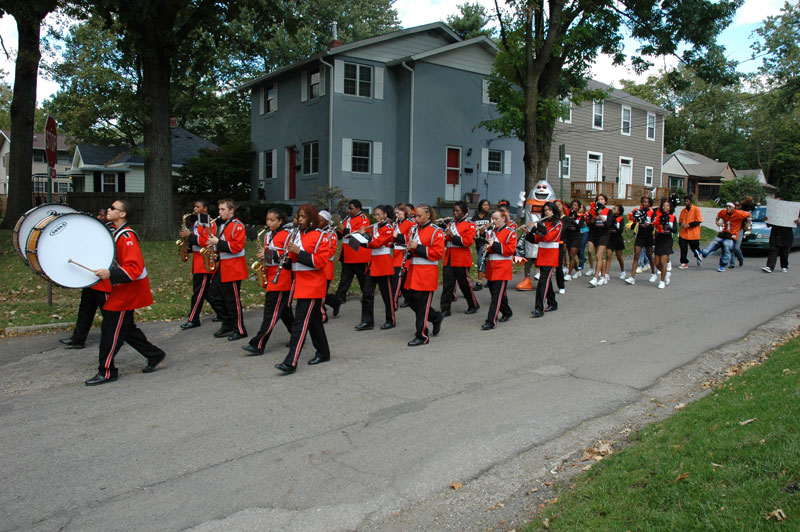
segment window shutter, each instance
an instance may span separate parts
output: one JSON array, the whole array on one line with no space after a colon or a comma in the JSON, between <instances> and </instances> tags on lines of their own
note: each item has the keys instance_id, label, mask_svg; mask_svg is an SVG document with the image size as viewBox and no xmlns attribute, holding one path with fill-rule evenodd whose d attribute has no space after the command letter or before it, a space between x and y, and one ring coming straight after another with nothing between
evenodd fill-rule
<instances>
[{"instance_id":1,"label":"window shutter","mask_svg":"<svg viewBox=\"0 0 800 532\"><path fill-rule=\"evenodd\" d=\"M512 152L509 150L505 150L504 155L504 174L509 175L511 174L511 156Z\"/></svg>"},{"instance_id":2,"label":"window shutter","mask_svg":"<svg viewBox=\"0 0 800 532\"><path fill-rule=\"evenodd\" d=\"M301 72L301 102L305 102L307 99L308 90L307 85L307 80L308 76L306 71Z\"/></svg>"},{"instance_id":3,"label":"window shutter","mask_svg":"<svg viewBox=\"0 0 800 532\"><path fill-rule=\"evenodd\" d=\"M482 148L481 153L481 171L484 172L488 172L488 151L490 151L486 148Z\"/></svg>"},{"instance_id":4,"label":"window shutter","mask_svg":"<svg viewBox=\"0 0 800 532\"><path fill-rule=\"evenodd\" d=\"M265 160L266 152L261 151L263 152L259 152L258 163L258 177L261 182L265 179L265 171L266 167L265 164Z\"/></svg>"},{"instance_id":5,"label":"window shutter","mask_svg":"<svg viewBox=\"0 0 800 532\"><path fill-rule=\"evenodd\" d=\"M276 178L277 174L277 150L273 149L272 152L272 169L271 174L268 178Z\"/></svg>"},{"instance_id":6,"label":"window shutter","mask_svg":"<svg viewBox=\"0 0 800 532\"><path fill-rule=\"evenodd\" d=\"M342 138L342 172L352 172L352 139Z\"/></svg>"},{"instance_id":7,"label":"window shutter","mask_svg":"<svg viewBox=\"0 0 800 532\"><path fill-rule=\"evenodd\" d=\"M374 98L380 100L384 98L384 68L375 67L375 79Z\"/></svg>"},{"instance_id":8,"label":"window shutter","mask_svg":"<svg viewBox=\"0 0 800 532\"><path fill-rule=\"evenodd\" d=\"M119 172L117 175L117 192L122 193L126 192L126 174L123 172Z\"/></svg>"},{"instance_id":9,"label":"window shutter","mask_svg":"<svg viewBox=\"0 0 800 532\"><path fill-rule=\"evenodd\" d=\"M101 172L97 171L96 170L93 174L93 191L96 192L102 192L102 176Z\"/></svg>"},{"instance_id":10,"label":"window shutter","mask_svg":"<svg viewBox=\"0 0 800 532\"><path fill-rule=\"evenodd\" d=\"M274 94L273 109L271 110L276 111L277 111L278 107L278 85L276 82L273 86Z\"/></svg>"},{"instance_id":11,"label":"window shutter","mask_svg":"<svg viewBox=\"0 0 800 532\"><path fill-rule=\"evenodd\" d=\"M488 88L489 80L485 78L482 81L482 103L484 104L488 104L491 102L489 101Z\"/></svg>"},{"instance_id":12,"label":"window shutter","mask_svg":"<svg viewBox=\"0 0 800 532\"><path fill-rule=\"evenodd\" d=\"M264 102L266 94L266 88L262 86L258 92L259 96L259 112L262 116L263 115L265 111L265 107Z\"/></svg>"},{"instance_id":13,"label":"window shutter","mask_svg":"<svg viewBox=\"0 0 800 532\"><path fill-rule=\"evenodd\" d=\"M374 159L372 164L373 168L372 174L382 174L382 142L373 142L373 157Z\"/></svg>"},{"instance_id":14,"label":"window shutter","mask_svg":"<svg viewBox=\"0 0 800 532\"><path fill-rule=\"evenodd\" d=\"M319 92L320 96L324 96L326 93L326 67L322 66L320 66L320 79Z\"/></svg>"},{"instance_id":15,"label":"window shutter","mask_svg":"<svg viewBox=\"0 0 800 532\"><path fill-rule=\"evenodd\" d=\"M334 93L343 93L344 85L344 62L340 60L335 60L334 65Z\"/></svg>"}]
</instances>

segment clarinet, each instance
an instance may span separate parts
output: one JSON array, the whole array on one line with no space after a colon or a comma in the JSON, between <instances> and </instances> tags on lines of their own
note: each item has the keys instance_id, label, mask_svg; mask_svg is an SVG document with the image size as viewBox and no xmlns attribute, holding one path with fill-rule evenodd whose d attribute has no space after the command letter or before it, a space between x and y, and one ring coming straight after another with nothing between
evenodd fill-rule
<instances>
[{"instance_id":1,"label":"clarinet","mask_svg":"<svg viewBox=\"0 0 800 532\"><path fill-rule=\"evenodd\" d=\"M488 242L490 238L494 238L494 229L487 229L486 236L487 243L482 251L481 262L485 263L489 254L490 250L491 244Z\"/></svg>"},{"instance_id":2,"label":"clarinet","mask_svg":"<svg viewBox=\"0 0 800 532\"><path fill-rule=\"evenodd\" d=\"M277 284L281 273L285 266L288 261L289 254L287 250L289 242L293 241L299 231L300 227L301 226L297 225L292 228L286 240L282 249L283 254L280 258L275 276L272 280L272 284Z\"/></svg>"}]
</instances>

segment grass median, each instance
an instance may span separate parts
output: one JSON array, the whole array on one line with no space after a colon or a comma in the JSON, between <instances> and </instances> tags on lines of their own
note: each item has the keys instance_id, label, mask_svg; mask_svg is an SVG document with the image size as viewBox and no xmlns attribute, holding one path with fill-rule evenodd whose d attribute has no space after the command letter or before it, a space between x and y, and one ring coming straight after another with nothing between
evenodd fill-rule
<instances>
[{"instance_id":1,"label":"grass median","mask_svg":"<svg viewBox=\"0 0 800 532\"><path fill-rule=\"evenodd\" d=\"M647 427L634 436L629 447L606 458L572 480L569 486L562 487L555 502L526 527L525 531L727 531L800 530L800 339L795 338L774 351L764 363L748 370L716 387L710 395L690 404L670 418Z\"/></svg>"}]
</instances>

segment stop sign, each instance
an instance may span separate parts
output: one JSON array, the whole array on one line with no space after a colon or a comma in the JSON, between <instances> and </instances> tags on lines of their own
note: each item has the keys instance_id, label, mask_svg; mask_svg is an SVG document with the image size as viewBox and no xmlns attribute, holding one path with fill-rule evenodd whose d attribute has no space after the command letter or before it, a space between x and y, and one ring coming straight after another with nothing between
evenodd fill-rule
<instances>
[{"instance_id":1,"label":"stop sign","mask_svg":"<svg viewBox=\"0 0 800 532\"><path fill-rule=\"evenodd\" d=\"M48 165L54 167L57 162L57 125L55 120L52 116L48 116L45 129L45 148Z\"/></svg>"}]
</instances>

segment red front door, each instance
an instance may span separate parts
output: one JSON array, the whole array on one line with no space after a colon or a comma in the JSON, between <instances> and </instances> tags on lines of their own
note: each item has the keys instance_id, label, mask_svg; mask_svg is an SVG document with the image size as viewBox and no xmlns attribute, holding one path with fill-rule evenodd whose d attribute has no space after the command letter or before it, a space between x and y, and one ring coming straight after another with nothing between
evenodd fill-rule
<instances>
[{"instance_id":1,"label":"red front door","mask_svg":"<svg viewBox=\"0 0 800 532\"><path fill-rule=\"evenodd\" d=\"M289 195L288 199L295 199L296 195L296 172L295 165L296 167L297 151L293 148L289 148Z\"/></svg>"}]
</instances>

